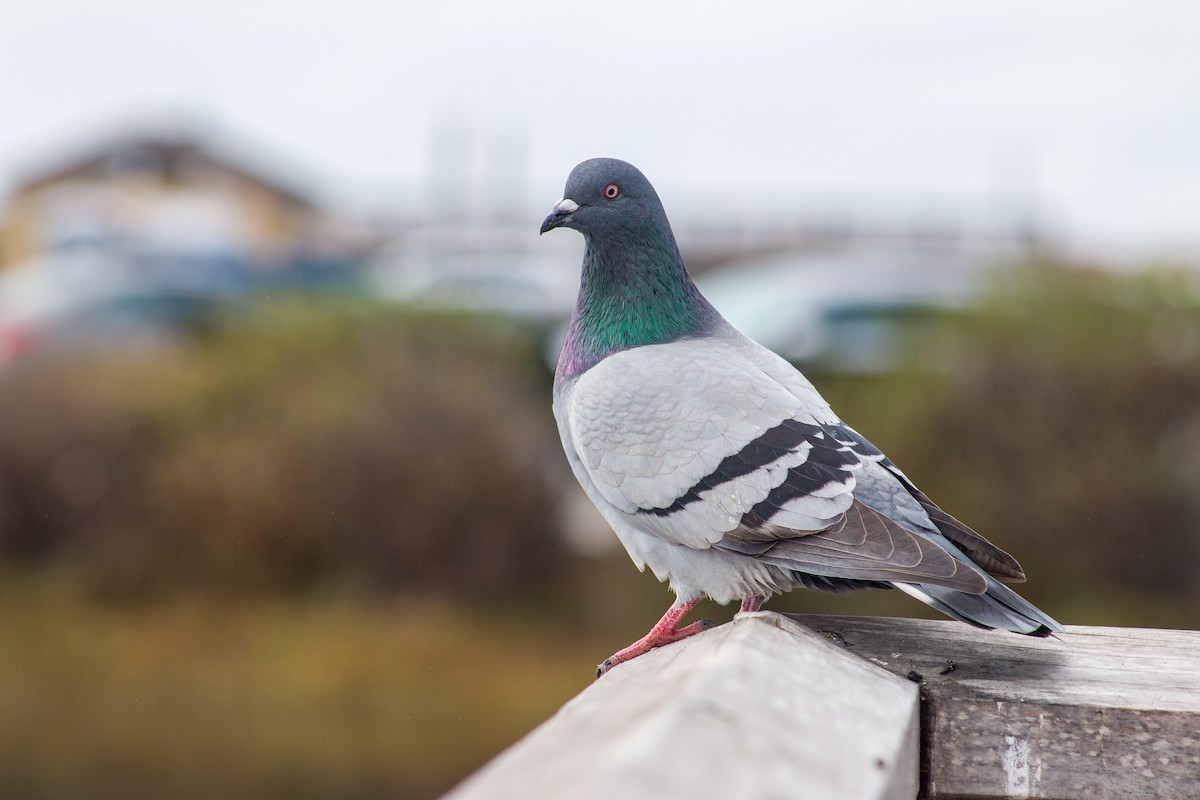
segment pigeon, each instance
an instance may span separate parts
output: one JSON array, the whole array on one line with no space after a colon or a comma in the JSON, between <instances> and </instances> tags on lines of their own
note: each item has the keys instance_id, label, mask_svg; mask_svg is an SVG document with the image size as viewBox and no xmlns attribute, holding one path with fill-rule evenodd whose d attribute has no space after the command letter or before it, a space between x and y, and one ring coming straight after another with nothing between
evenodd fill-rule
<instances>
[{"instance_id":1,"label":"pigeon","mask_svg":"<svg viewBox=\"0 0 1200 800\"><path fill-rule=\"evenodd\" d=\"M582 162L569 173L563 196L542 223L541 234L560 227L580 231L585 241L580 288L557 364L553 392L553 411L567 458L575 476L639 568L668 583L677 598L648 634L601 663L597 676L652 649L684 639L714 624L710 619L683 625L684 616L705 596L721 604L740 601L739 613L758 611L769 597L798 587L836 593L868 587L899 589L949 616L978 627L1043 637L1062 629L1060 624L1000 582L1025 580L1018 561L936 506L890 459L836 415L811 382L786 360L734 329L698 290L683 262L661 200L643 173L621 159L599 158Z\"/></svg>"}]
</instances>

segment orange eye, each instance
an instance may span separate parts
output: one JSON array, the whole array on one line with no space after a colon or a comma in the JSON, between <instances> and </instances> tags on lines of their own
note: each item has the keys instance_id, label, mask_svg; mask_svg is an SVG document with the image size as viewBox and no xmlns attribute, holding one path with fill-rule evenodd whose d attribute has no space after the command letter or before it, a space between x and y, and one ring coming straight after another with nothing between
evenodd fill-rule
<instances>
[{"instance_id":1,"label":"orange eye","mask_svg":"<svg viewBox=\"0 0 1200 800\"><path fill-rule=\"evenodd\" d=\"M614 199L620 195L620 188L614 183L610 183L605 187L604 196L608 199Z\"/></svg>"}]
</instances>

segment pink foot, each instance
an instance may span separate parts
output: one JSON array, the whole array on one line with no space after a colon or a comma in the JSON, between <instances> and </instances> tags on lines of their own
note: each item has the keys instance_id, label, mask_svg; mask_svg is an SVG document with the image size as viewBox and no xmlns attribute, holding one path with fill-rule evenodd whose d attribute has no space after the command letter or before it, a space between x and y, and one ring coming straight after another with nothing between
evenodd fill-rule
<instances>
[{"instance_id":1,"label":"pink foot","mask_svg":"<svg viewBox=\"0 0 1200 800\"><path fill-rule=\"evenodd\" d=\"M757 612L761 609L767 597L759 595L752 595L743 599L738 613L744 613Z\"/></svg>"},{"instance_id":2,"label":"pink foot","mask_svg":"<svg viewBox=\"0 0 1200 800\"><path fill-rule=\"evenodd\" d=\"M713 626L715 622L707 618L681 628L677 626L683 618L700 600L694 600L680 605L673 605L647 635L605 660L597 669L597 679L618 664L626 662L655 648L681 640Z\"/></svg>"}]
</instances>

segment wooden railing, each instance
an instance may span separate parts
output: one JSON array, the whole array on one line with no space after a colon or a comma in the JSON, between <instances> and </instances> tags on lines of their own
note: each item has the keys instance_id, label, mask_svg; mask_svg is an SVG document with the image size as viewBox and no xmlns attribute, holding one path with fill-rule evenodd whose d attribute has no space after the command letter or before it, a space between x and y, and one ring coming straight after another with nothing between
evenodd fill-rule
<instances>
[{"instance_id":1,"label":"wooden railing","mask_svg":"<svg viewBox=\"0 0 1200 800\"><path fill-rule=\"evenodd\" d=\"M567 704L549 720L454 789L445 800L705 798L1024 798L1200 798L1200 632L1072 626L1055 640L976 630L956 622L854 617L788 616L764 612L738 616L733 622L650 653L611 671Z\"/></svg>"}]
</instances>

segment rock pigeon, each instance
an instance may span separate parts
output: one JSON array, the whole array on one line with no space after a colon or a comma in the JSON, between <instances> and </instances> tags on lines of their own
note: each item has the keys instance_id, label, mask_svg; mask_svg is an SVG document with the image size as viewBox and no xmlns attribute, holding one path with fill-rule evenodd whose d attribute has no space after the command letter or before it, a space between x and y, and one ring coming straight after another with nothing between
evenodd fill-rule
<instances>
[{"instance_id":1,"label":"rock pigeon","mask_svg":"<svg viewBox=\"0 0 1200 800\"><path fill-rule=\"evenodd\" d=\"M626 162L601 157L576 165L567 179L564 195L540 227L543 234L555 228L575 228L585 239L580 289L556 368L552 405L565 452L576 477L641 571L647 566L676 593L676 601L645 637L607 659L597 673L712 626L711 620L682 625L684 617L704 596L722 604L740 599L740 612L758 611L769 596L798 587L833 592L869 587L897 588L961 622L1041 637L1062 629L1061 625L1000 582L1025 579L1016 560L940 509L879 450L837 416L808 379L784 359L735 330L701 294L687 272L659 197L642 172Z\"/></svg>"}]
</instances>

